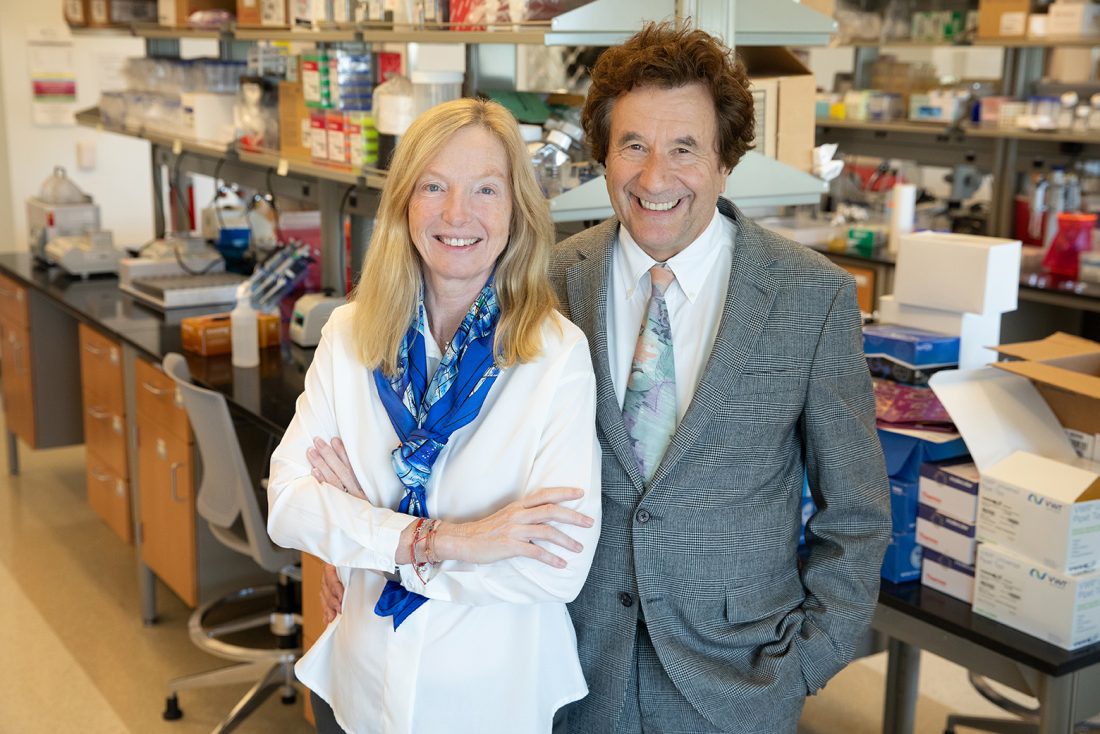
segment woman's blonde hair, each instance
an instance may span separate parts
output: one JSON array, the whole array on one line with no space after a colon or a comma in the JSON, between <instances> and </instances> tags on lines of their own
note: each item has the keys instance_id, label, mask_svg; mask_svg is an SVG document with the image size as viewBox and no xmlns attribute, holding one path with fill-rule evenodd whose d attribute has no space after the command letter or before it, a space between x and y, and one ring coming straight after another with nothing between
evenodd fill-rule
<instances>
[{"instance_id":1,"label":"woman's blonde hair","mask_svg":"<svg viewBox=\"0 0 1100 734\"><path fill-rule=\"evenodd\" d=\"M495 288L501 312L496 334L497 364L502 367L533 360L541 351L540 327L557 303L547 278L553 231L548 204L535 179L516 121L504 107L492 101L464 98L437 105L418 117L409 128L394 152L364 264L353 298L357 304L354 331L358 355L371 370L380 366L388 376L396 373L398 350L416 310L421 283L421 263L408 228L408 208L417 180L432 160L459 130L477 124L499 139L509 160L512 203L509 240L496 267Z\"/></svg>"}]
</instances>

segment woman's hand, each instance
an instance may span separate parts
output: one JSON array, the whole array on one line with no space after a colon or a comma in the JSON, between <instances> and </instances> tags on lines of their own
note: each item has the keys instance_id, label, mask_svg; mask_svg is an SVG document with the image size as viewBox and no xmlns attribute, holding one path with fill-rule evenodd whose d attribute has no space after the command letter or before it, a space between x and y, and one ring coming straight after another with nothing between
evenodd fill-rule
<instances>
[{"instance_id":1,"label":"woman's hand","mask_svg":"<svg viewBox=\"0 0 1100 734\"><path fill-rule=\"evenodd\" d=\"M367 498L354 474L345 446L339 437L334 437L330 444L319 438L314 438L314 446L307 450L307 458L310 464L314 478L321 482L325 482L361 499Z\"/></svg>"},{"instance_id":2,"label":"woman's hand","mask_svg":"<svg viewBox=\"0 0 1100 734\"><path fill-rule=\"evenodd\" d=\"M328 625L341 613L344 591L343 585L339 578L336 567L329 564L323 564L322 571L320 594L321 607L324 624Z\"/></svg>"},{"instance_id":3,"label":"woman's hand","mask_svg":"<svg viewBox=\"0 0 1100 734\"><path fill-rule=\"evenodd\" d=\"M457 560L475 563L488 563L518 557L528 557L557 568L564 568L567 564L564 559L532 542L537 540L547 542L576 553L584 547L560 530L551 526L552 522L591 528L594 519L560 504L582 498L583 490L570 487L553 487L542 489L510 504L481 520L464 523L441 522L436 532L433 551L442 560ZM404 549L407 555L407 542L399 545L399 556ZM412 559L399 559L399 562L408 562Z\"/></svg>"}]
</instances>

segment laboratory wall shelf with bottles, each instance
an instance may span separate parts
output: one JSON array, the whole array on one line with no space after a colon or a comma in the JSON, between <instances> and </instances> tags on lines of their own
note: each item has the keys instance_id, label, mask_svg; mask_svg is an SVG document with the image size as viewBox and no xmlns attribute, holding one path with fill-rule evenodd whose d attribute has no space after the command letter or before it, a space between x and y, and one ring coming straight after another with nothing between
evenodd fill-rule
<instances>
[{"instance_id":1,"label":"laboratory wall shelf with bottles","mask_svg":"<svg viewBox=\"0 0 1100 734\"><path fill-rule=\"evenodd\" d=\"M428 27L362 25L298 30L257 28L189 29L144 25L132 26L128 32L146 38L147 55L178 56L181 39L202 38L217 40L221 58L242 58L255 43L265 41L296 41L324 48L349 43L467 43L467 89L477 89L487 66L499 62L501 49L514 64L514 49L523 45L601 46L617 43L632 35L645 20L690 16L702 27L733 41L731 45L812 45L826 43L835 27L833 20L792 0L761 3L750 0L594 0L539 25L523 24L464 31ZM345 281L344 218L352 214L353 233L364 233L385 180L385 172L369 167L350 172L279 154L245 150L235 145L213 146L128 126L107 124L97 108L79 113L77 123L95 129L147 139L153 144L154 190L160 194L166 173L179 184L181 176L189 174L247 177L263 183L260 189L282 189L303 194L321 209L323 250L339 254L325 263L322 281L329 288ZM817 177L750 151L731 176L725 193L746 208L816 203L826 188ZM596 221L613 214L602 175L550 198L552 217L559 223ZM166 226L161 200L154 203L159 235ZM349 254L353 262L358 261L363 242Z\"/></svg>"}]
</instances>

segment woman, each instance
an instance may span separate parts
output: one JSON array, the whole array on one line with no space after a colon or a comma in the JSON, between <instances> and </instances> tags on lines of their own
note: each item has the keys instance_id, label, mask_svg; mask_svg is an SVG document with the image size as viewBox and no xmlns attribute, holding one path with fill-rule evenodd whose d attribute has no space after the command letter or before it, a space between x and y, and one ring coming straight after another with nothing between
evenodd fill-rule
<instances>
[{"instance_id":1,"label":"woman","mask_svg":"<svg viewBox=\"0 0 1100 734\"><path fill-rule=\"evenodd\" d=\"M268 529L275 543L304 550L338 567L346 589L341 612L296 667L300 680L321 698L317 707L348 732L549 732L554 710L587 694L566 606L585 581L598 537L600 456L594 428L595 383L583 334L554 310L546 274L553 229L513 118L495 102L462 99L435 107L416 120L397 147L354 303L335 310L323 332L293 420L271 462Z\"/></svg>"}]
</instances>

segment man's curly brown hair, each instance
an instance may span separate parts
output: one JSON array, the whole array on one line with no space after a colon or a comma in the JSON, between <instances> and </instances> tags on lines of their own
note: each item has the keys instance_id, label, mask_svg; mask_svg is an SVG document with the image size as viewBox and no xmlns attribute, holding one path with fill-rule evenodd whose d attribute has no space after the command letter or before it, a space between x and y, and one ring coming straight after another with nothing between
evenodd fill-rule
<instances>
[{"instance_id":1,"label":"man's curly brown hair","mask_svg":"<svg viewBox=\"0 0 1100 734\"><path fill-rule=\"evenodd\" d=\"M717 150L722 166L732 169L752 145L754 134L753 102L745 67L730 48L706 32L684 24L667 22L649 22L623 45L610 48L601 55L591 71L592 82L582 113L582 122L594 159L604 165L608 152L612 109L617 98L636 88L650 86L669 90L699 82L709 91L715 105L717 128Z\"/></svg>"}]
</instances>

